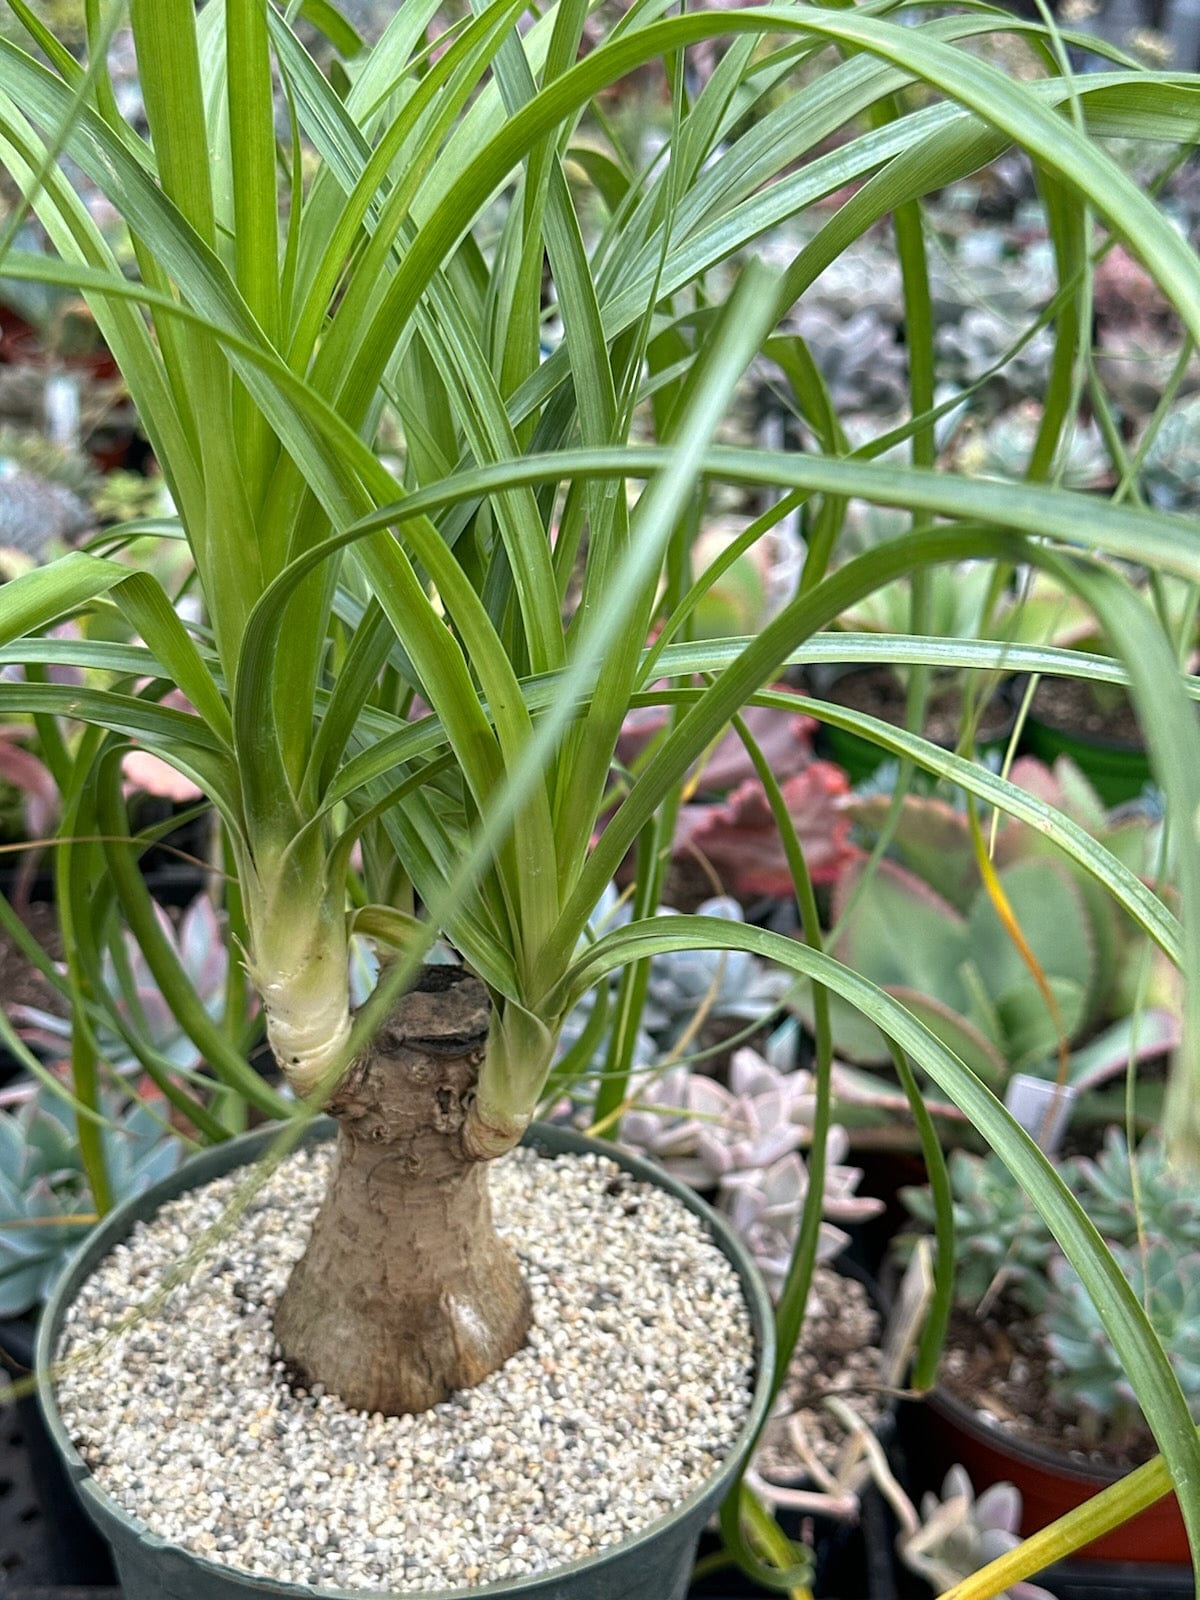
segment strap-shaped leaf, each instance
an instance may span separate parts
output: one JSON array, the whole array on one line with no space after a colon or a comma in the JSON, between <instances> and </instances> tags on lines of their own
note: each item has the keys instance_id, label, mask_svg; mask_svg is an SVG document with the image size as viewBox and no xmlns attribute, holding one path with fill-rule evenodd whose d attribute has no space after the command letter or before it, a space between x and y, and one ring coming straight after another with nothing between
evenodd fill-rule
<instances>
[{"instance_id":1,"label":"strap-shaped leaf","mask_svg":"<svg viewBox=\"0 0 1200 1600\"><path fill-rule=\"evenodd\" d=\"M679 949L742 949L816 981L860 1010L927 1072L942 1092L959 1107L1008 1167L1014 1181L1027 1194L1083 1282L1120 1357L1176 1484L1196 1483L1200 1467L1200 1439L1177 1380L1139 1300L1092 1223L1051 1162L977 1077L904 1007L856 973L827 956L781 935L715 918L683 916L634 924L605 935L578 959L561 997L566 1005L588 991L605 973L632 960ZM1190 1495L1180 1498L1191 1533L1196 1517Z\"/></svg>"}]
</instances>

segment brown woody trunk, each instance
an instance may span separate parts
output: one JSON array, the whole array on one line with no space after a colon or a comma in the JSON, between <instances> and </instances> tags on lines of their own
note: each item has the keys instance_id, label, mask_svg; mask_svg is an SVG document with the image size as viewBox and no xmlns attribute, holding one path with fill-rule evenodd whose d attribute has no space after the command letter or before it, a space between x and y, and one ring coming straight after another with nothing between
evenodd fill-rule
<instances>
[{"instance_id":1,"label":"brown woody trunk","mask_svg":"<svg viewBox=\"0 0 1200 1600\"><path fill-rule=\"evenodd\" d=\"M354 1409L395 1414L421 1411L482 1380L522 1346L531 1323L530 1297L512 1250L494 1232L485 1163L470 1160L462 1149L461 1132L486 1038L489 1005L484 987L457 967L426 967L417 989L404 996L368 1053L351 1067L327 1107L339 1124L335 1167L305 1254L295 1268L276 1311L275 1331L284 1358L301 1384L320 1383Z\"/></svg>"}]
</instances>

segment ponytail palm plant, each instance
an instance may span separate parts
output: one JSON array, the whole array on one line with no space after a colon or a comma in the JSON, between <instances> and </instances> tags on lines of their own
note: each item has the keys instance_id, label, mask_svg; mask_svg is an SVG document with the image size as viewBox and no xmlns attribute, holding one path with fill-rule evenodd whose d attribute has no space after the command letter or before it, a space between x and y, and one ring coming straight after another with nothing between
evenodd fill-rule
<instances>
[{"instance_id":1,"label":"ponytail palm plant","mask_svg":"<svg viewBox=\"0 0 1200 1600\"><path fill-rule=\"evenodd\" d=\"M150 574L81 550L0 589L1 682L0 710L40 720L64 795L57 889L77 1010L73 1050L81 1142L103 1204L94 1018L120 1011L105 979L106 928L122 920L221 1089L274 1112L287 1108L195 997L145 894L121 796L119 761L132 740L174 765L209 796L223 830L229 916L292 1097L340 1118L340 1157L329 1197L279 1310L276 1332L293 1367L358 1407L417 1411L495 1368L526 1336L529 1296L489 1214L485 1163L518 1143L547 1084L563 1019L583 995L621 969L599 1119L622 1106L649 959L664 948L741 947L772 957L863 1008L890 1039L920 1117L910 1055L977 1124L1037 1203L1103 1310L1174 1472L1200 1484L1200 1447L1169 1368L1127 1283L1043 1158L956 1056L895 1001L823 955L801 852L789 838L807 945L724 920L653 917L675 804L690 767L789 660L851 657L988 670L1019 653L1024 668L1131 681L1172 807L1189 819L1200 801L1200 747L1170 634L1110 561L1123 557L1200 583L1200 528L1123 501L1086 500L1053 486L1056 450L1085 382L1088 272L1105 227L1136 250L1199 338L1200 270L1173 226L1095 141L1097 134L1187 143L1200 127L1200 92L1191 78L1144 72L1122 56L1076 83L1041 29L979 8L896 23L891 0L832 10L793 4L671 16L668 0L640 0L582 54L588 0L480 2L430 40L437 0L404 0L370 51L327 0L128 0L146 127L124 120L106 75L105 47L127 8L88 0L89 62L67 53L24 0L7 0L26 41L0 40L0 155L53 248L46 256L6 248L2 272L75 287L86 296L128 383L178 514L150 531L188 541L205 620L186 624ZM1038 171L1057 254L1056 357L1026 484L965 481L935 471L933 340L920 199L1018 142ZM851 451L815 365L785 314L829 262L890 214L903 267L912 403L909 467L876 461L896 436ZM1054 650L922 637L926 569L964 559L1047 568L1129 645L1129 666ZM1184 919L1072 822L985 770L851 711L813 707L1054 838L1175 961L1196 970L1200 872L1190 826L1176 838ZM693 610L730 561L797 507L807 516L808 558L796 597L756 638L690 641ZM752 361L805 422L812 450L796 455L714 443ZM714 481L762 495L770 508L694 582L690 552ZM654 153L625 150L604 109L606 91L655 64L665 138ZM913 633L886 641L820 632L853 602L913 573ZM828 575L848 497L908 510L908 531ZM635 774L613 783L613 749L630 708L667 704L669 730ZM1194 1006L1170 1113L1181 1159L1198 1146ZM820 1206L809 1207L780 1311L785 1364L815 1253ZM593 938L588 918L630 851L638 864L632 922ZM128 229L132 257L120 260L66 177L64 160L102 192ZM386 958L379 989L354 1016L347 960L356 933ZM998 26L1023 36L1036 73L1017 83L977 49ZM204 1085L163 1077L175 1103L210 1138L226 1130ZM466 972L402 995L437 937L454 946ZM121 645L50 630L116 610L136 637ZM822 1087L810 1190L818 1198L828 1102L828 1026L817 1006ZM689 47L723 42L702 84L688 71ZM164 1071L126 1013L117 1024L151 1073ZM778 229L795 244L772 270L756 257ZM82 668L82 687L47 681L49 664ZM811 206L850 184L854 197L808 221Z\"/></svg>"}]
</instances>

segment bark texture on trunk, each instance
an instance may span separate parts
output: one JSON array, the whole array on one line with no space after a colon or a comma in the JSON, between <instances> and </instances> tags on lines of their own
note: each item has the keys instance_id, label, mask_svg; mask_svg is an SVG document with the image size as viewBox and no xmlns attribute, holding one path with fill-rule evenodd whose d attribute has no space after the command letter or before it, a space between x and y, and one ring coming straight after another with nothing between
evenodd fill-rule
<instances>
[{"instance_id":1,"label":"bark texture on trunk","mask_svg":"<svg viewBox=\"0 0 1200 1600\"><path fill-rule=\"evenodd\" d=\"M320 1383L353 1408L395 1414L421 1411L482 1380L522 1346L531 1324L530 1298L515 1256L493 1227L485 1163L472 1160L463 1149L462 1131L488 1031L488 1002L484 986L457 967L425 968L418 988L403 997L367 1055L351 1066L327 1108L339 1123L335 1168L305 1254L296 1266L276 1310L275 1331L284 1358L301 1384Z\"/></svg>"}]
</instances>

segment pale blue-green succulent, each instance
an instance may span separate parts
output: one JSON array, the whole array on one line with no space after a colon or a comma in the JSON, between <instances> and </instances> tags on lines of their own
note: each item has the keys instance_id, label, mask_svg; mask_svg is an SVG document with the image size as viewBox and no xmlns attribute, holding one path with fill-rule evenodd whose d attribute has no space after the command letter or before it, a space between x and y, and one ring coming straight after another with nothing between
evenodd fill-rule
<instances>
[{"instance_id":1,"label":"pale blue-green succulent","mask_svg":"<svg viewBox=\"0 0 1200 1600\"><path fill-rule=\"evenodd\" d=\"M990 1295L1003 1289L1008 1299L1036 1315L1045 1307L1048 1291L1048 1267L1057 1247L1038 1212L996 1154L981 1157L958 1149L949 1159L955 1230L955 1298L965 1308L974 1309ZM900 1196L916 1220L932 1228L935 1212L928 1188L906 1188Z\"/></svg>"},{"instance_id":2,"label":"pale blue-green succulent","mask_svg":"<svg viewBox=\"0 0 1200 1600\"><path fill-rule=\"evenodd\" d=\"M1132 1386L1096 1308L1075 1271L1060 1257L1051 1267L1054 1292L1044 1322L1045 1337L1052 1359L1051 1391L1064 1406L1079 1412L1087 1432L1097 1440L1121 1445L1141 1427L1141 1412ZM1181 1255L1163 1241L1154 1241L1144 1250L1114 1245L1113 1254L1146 1312L1195 1418L1200 1421L1200 1249Z\"/></svg>"},{"instance_id":3,"label":"pale blue-green succulent","mask_svg":"<svg viewBox=\"0 0 1200 1600\"><path fill-rule=\"evenodd\" d=\"M73 1111L64 1101L44 1088L14 1111L0 1115L0 1318L19 1316L42 1303L68 1253L96 1223L95 1204L83 1169ZM102 1112L108 1120L100 1133L114 1202L141 1193L175 1169L184 1146L154 1110L142 1102L124 1108L115 1098L106 1096Z\"/></svg>"}]
</instances>

